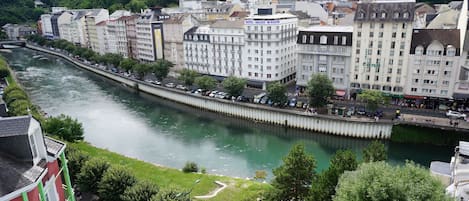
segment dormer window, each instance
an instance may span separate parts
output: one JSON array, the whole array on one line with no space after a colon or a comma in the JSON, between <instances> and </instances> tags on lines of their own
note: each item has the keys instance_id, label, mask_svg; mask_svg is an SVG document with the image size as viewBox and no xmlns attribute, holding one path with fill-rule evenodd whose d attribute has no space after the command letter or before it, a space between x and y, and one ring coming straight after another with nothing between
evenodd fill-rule
<instances>
[{"instance_id":1,"label":"dormer window","mask_svg":"<svg viewBox=\"0 0 469 201\"><path fill-rule=\"evenodd\" d=\"M38 152L36 144L34 137L34 135L30 135L29 138L31 149L32 154L33 158L34 159L38 157Z\"/></svg>"},{"instance_id":2,"label":"dormer window","mask_svg":"<svg viewBox=\"0 0 469 201\"><path fill-rule=\"evenodd\" d=\"M377 13L372 13L371 16L372 19L375 19L377 17Z\"/></svg>"},{"instance_id":3,"label":"dormer window","mask_svg":"<svg viewBox=\"0 0 469 201\"><path fill-rule=\"evenodd\" d=\"M327 44L327 36L323 35L320 37L320 44Z\"/></svg>"},{"instance_id":4,"label":"dormer window","mask_svg":"<svg viewBox=\"0 0 469 201\"><path fill-rule=\"evenodd\" d=\"M421 46L417 46L419 47L416 47L415 51L415 55L422 55L423 53L423 47Z\"/></svg>"},{"instance_id":5,"label":"dormer window","mask_svg":"<svg viewBox=\"0 0 469 201\"><path fill-rule=\"evenodd\" d=\"M447 48L447 56L455 56L456 50L452 45L449 45Z\"/></svg>"},{"instance_id":6,"label":"dormer window","mask_svg":"<svg viewBox=\"0 0 469 201\"><path fill-rule=\"evenodd\" d=\"M360 12L358 16L359 19L363 19L365 15L364 14L363 12Z\"/></svg>"},{"instance_id":7,"label":"dormer window","mask_svg":"<svg viewBox=\"0 0 469 201\"><path fill-rule=\"evenodd\" d=\"M395 19L399 18L400 15L399 12L395 12L393 15L394 20Z\"/></svg>"},{"instance_id":8,"label":"dormer window","mask_svg":"<svg viewBox=\"0 0 469 201\"><path fill-rule=\"evenodd\" d=\"M305 44L307 39L307 37L308 36L304 35L302 37L302 43Z\"/></svg>"}]
</instances>

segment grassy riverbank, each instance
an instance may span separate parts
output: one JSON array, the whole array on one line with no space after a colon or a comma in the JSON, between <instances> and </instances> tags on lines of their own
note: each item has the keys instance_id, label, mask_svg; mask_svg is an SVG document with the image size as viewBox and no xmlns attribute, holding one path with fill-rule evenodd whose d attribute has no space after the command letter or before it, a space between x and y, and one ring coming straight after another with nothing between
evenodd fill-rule
<instances>
[{"instance_id":1,"label":"grassy riverbank","mask_svg":"<svg viewBox=\"0 0 469 201\"><path fill-rule=\"evenodd\" d=\"M188 190L193 187L192 196L201 195L205 195L211 192L217 188L215 181L221 181L229 186L214 198L208 200L219 201L223 201L234 200L238 201L247 200L254 200L262 192L271 187L269 184L265 184L258 182L224 176L218 176L206 174L184 173L181 171L176 169L158 166L154 164L131 158L103 149L95 147L89 143L83 142L79 142L77 143L66 143L71 147L75 148L84 152L93 157L98 157L112 164L123 166L132 171L139 180L148 180L155 183L162 189L170 187L175 187ZM4 65L9 68L11 73L6 79L10 85L22 87L16 81L14 72L9 67L4 58L0 57L0 65ZM39 115L42 120L43 116L37 110L32 112L36 112L35 117ZM200 183L194 185L194 182L198 179L200 179Z\"/></svg>"},{"instance_id":2,"label":"grassy riverbank","mask_svg":"<svg viewBox=\"0 0 469 201\"><path fill-rule=\"evenodd\" d=\"M223 176L218 176L205 174L185 173L176 169L163 167L135 159L124 156L118 154L104 149L98 148L84 142L68 144L70 146L76 148L94 157L100 157L112 164L124 166L135 174L137 178L154 182L164 189L171 186L177 187L185 189L190 189L193 185L194 187L191 195L205 195L217 188L215 181L221 181L229 186L214 198L209 200L222 201L234 200L238 201L247 200L255 200L256 196L270 187L270 185L257 182ZM194 182L199 178L201 182L194 186Z\"/></svg>"}]
</instances>

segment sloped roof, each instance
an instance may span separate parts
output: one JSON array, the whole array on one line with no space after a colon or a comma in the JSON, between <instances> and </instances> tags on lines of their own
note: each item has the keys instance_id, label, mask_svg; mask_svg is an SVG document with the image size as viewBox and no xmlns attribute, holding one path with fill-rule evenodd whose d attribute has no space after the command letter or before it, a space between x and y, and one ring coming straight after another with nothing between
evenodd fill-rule
<instances>
[{"instance_id":1,"label":"sloped roof","mask_svg":"<svg viewBox=\"0 0 469 201\"><path fill-rule=\"evenodd\" d=\"M58 156L62 150L65 146L65 144L64 143L53 139L49 137L44 137L45 145L46 145L46 149L48 153L49 154L53 156Z\"/></svg>"},{"instance_id":2,"label":"sloped roof","mask_svg":"<svg viewBox=\"0 0 469 201\"><path fill-rule=\"evenodd\" d=\"M43 166L34 166L29 162L20 162L0 153L0 197L15 191L19 189L29 185L37 181L45 172L43 172L47 169Z\"/></svg>"},{"instance_id":3,"label":"sloped roof","mask_svg":"<svg viewBox=\"0 0 469 201\"><path fill-rule=\"evenodd\" d=\"M209 26L212 28L236 28L240 29L244 28L244 20L219 20L217 21L211 25Z\"/></svg>"},{"instance_id":4,"label":"sloped roof","mask_svg":"<svg viewBox=\"0 0 469 201\"><path fill-rule=\"evenodd\" d=\"M20 116L20 117L0 118L0 137L5 137L21 135L27 135L29 129L31 118L30 116Z\"/></svg>"},{"instance_id":5,"label":"sloped roof","mask_svg":"<svg viewBox=\"0 0 469 201\"><path fill-rule=\"evenodd\" d=\"M415 48L420 45L426 49L433 41L437 41L441 43L445 48L449 45L452 45L456 50L456 55L459 56L460 52L460 29L415 29L412 34L411 47L411 54L415 54ZM444 55L447 52L445 50Z\"/></svg>"}]
</instances>

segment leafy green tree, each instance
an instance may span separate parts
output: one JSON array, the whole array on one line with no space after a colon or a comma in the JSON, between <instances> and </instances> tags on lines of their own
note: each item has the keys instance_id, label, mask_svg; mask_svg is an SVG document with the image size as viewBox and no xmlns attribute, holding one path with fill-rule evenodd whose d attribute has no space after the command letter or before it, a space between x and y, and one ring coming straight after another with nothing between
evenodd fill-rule
<instances>
[{"instance_id":1,"label":"leafy green tree","mask_svg":"<svg viewBox=\"0 0 469 201\"><path fill-rule=\"evenodd\" d=\"M157 195L159 191L159 187L155 184L152 182L148 181L144 180L146 181L139 182L129 188L127 188L123 195L121 197L122 201L149 201L153 196Z\"/></svg>"},{"instance_id":2,"label":"leafy green tree","mask_svg":"<svg viewBox=\"0 0 469 201\"><path fill-rule=\"evenodd\" d=\"M133 12L140 12L140 10L145 8L147 7L144 1L142 0L132 0L125 6L128 10L129 9Z\"/></svg>"},{"instance_id":3,"label":"leafy green tree","mask_svg":"<svg viewBox=\"0 0 469 201\"><path fill-rule=\"evenodd\" d=\"M72 142L79 141L84 139L84 132L82 124L77 119L73 119L69 116L67 116L63 114L60 115L56 117L51 117L47 119L44 123L43 127L45 132L49 134L57 136L67 141Z\"/></svg>"},{"instance_id":4,"label":"leafy green tree","mask_svg":"<svg viewBox=\"0 0 469 201\"><path fill-rule=\"evenodd\" d=\"M101 201L123 201L121 197L127 189L133 186L137 181L134 175L128 170L123 167L119 166L111 166L104 174L101 180L98 185L98 195Z\"/></svg>"},{"instance_id":5,"label":"leafy green tree","mask_svg":"<svg viewBox=\"0 0 469 201\"><path fill-rule=\"evenodd\" d=\"M106 171L110 168L110 164L101 158L92 158L84 163L77 177L77 183L81 191L87 192L94 193L94 194L98 192L98 185L99 183L102 179Z\"/></svg>"},{"instance_id":6,"label":"leafy green tree","mask_svg":"<svg viewBox=\"0 0 469 201\"><path fill-rule=\"evenodd\" d=\"M2 30L0 30L0 40L4 40L8 39L8 35Z\"/></svg>"},{"instance_id":7,"label":"leafy green tree","mask_svg":"<svg viewBox=\"0 0 469 201\"><path fill-rule=\"evenodd\" d=\"M0 79L3 78L5 78L10 75L10 73L6 66L0 66Z\"/></svg>"},{"instance_id":8,"label":"leafy green tree","mask_svg":"<svg viewBox=\"0 0 469 201\"><path fill-rule=\"evenodd\" d=\"M153 72L156 78L161 81L162 80L167 76L170 70L174 65L174 64L169 61L162 59L158 59L156 62L151 65L152 67Z\"/></svg>"},{"instance_id":9,"label":"leafy green tree","mask_svg":"<svg viewBox=\"0 0 469 201\"><path fill-rule=\"evenodd\" d=\"M310 104L314 107L322 107L326 105L328 101L328 98L332 96L334 93L334 88L332 82L327 76L328 75L320 74L313 74L307 86L307 92L309 96L310 100Z\"/></svg>"},{"instance_id":10,"label":"leafy green tree","mask_svg":"<svg viewBox=\"0 0 469 201\"><path fill-rule=\"evenodd\" d=\"M121 3L117 3L112 5L108 8L110 14L111 13L112 13L116 11L116 10L120 10L124 9L124 5Z\"/></svg>"},{"instance_id":11,"label":"leafy green tree","mask_svg":"<svg viewBox=\"0 0 469 201\"><path fill-rule=\"evenodd\" d=\"M280 103L278 104L282 105L287 102L288 98L286 94L286 86L282 84L279 82L275 82L273 83L272 83L267 86L267 90L269 98L275 103Z\"/></svg>"},{"instance_id":12,"label":"leafy green tree","mask_svg":"<svg viewBox=\"0 0 469 201\"><path fill-rule=\"evenodd\" d=\"M386 161L387 159L387 152L384 145L378 141L373 141L370 145L363 150L363 161L366 162Z\"/></svg>"},{"instance_id":13,"label":"leafy green tree","mask_svg":"<svg viewBox=\"0 0 469 201\"><path fill-rule=\"evenodd\" d=\"M376 162L372 163L364 163L359 166L357 170L344 173L339 180L334 201L369 201L402 200L449 201L454 199L448 197L445 193L442 183L436 178L431 176L429 171L413 163L408 163L403 166L392 166L384 162Z\"/></svg>"},{"instance_id":14,"label":"leafy green tree","mask_svg":"<svg viewBox=\"0 0 469 201\"><path fill-rule=\"evenodd\" d=\"M19 89L17 90L9 91L9 92L4 94L4 99L7 104L9 104L13 102L13 101L20 100L28 100L28 98L26 94L23 90Z\"/></svg>"},{"instance_id":15,"label":"leafy green tree","mask_svg":"<svg viewBox=\"0 0 469 201\"><path fill-rule=\"evenodd\" d=\"M136 64L133 69L137 74L140 79L143 79L148 73L152 72L152 66L151 66L148 64Z\"/></svg>"},{"instance_id":16,"label":"leafy green tree","mask_svg":"<svg viewBox=\"0 0 469 201\"><path fill-rule=\"evenodd\" d=\"M117 67L123 59L124 58L120 55L118 54L109 53L105 53L107 54L103 55L104 61L106 63L109 65L111 65L115 67Z\"/></svg>"},{"instance_id":17,"label":"leafy green tree","mask_svg":"<svg viewBox=\"0 0 469 201\"><path fill-rule=\"evenodd\" d=\"M19 99L21 100L16 100L12 102L8 105L9 110L8 112L10 116L19 116L26 115L30 114L30 108L32 108L32 104L27 100L23 100Z\"/></svg>"},{"instance_id":18,"label":"leafy green tree","mask_svg":"<svg viewBox=\"0 0 469 201\"><path fill-rule=\"evenodd\" d=\"M283 201L300 200L305 200L310 194L310 187L316 174L315 171L316 165L316 161L313 156L306 153L303 144L298 144L293 146L289 153L283 160L283 164L279 167L273 170L275 177L271 185L275 188L268 192L266 196L267 200Z\"/></svg>"},{"instance_id":19,"label":"leafy green tree","mask_svg":"<svg viewBox=\"0 0 469 201\"><path fill-rule=\"evenodd\" d=\"M377 90L365 90L361 92L363 93L358 94L358 98L366 102L367 108L373 111L376 111L377 107L378 109L379 104L383 104L386 103L386 98L383 94L383 93Z\"/></svg>"},{"instance_id":20,"label":"leafy green tree","mask_svg":"<svg viewBox=\"0 0 469 201\"><path fill-rule=\"evenodd\" d=\"M355 154L349 150L338 150L332 158L330 162L330 167L319 175L316 181L312 186L311 197L308 199L312 201L319 200L324 201L328 201L332 200L332 197L335 193L335 189L338 182L340 176L346 171L352 171L356 169L358 165Z\"/></svg>"},{"instance_id":21,"label":"leafy green tree","mask_svg":"<svg viewBox=\"0 0 469 201\"><path fill-rule=\"evenodd\" d=\"M223 80L222 84L223 86L231 96L235 96L236 97L242 95L243 92L247 81L245 79L234 77L236 76L231 76Z\"/></svg>"},{"instance_id":22,"label":"leafy green tree","mask_svg":"<svg viewBox=\"0 0 469 201\"><path fill-rule=\"evenodd\" d=\"M126 71L132 70L138 63L134 60L129 58L126 58L124 59L120 62L119 67L125 70Z\"/></svg>"},{"instance_id":23,"label":"leafy green tree","mask_svg":"<svg viewBox=\"0 0 469 201\"><path fill-rule=\"evenodd\" d=\"M198 172L199 169L197 164L194 162L188 162L190 161L186 162L186 163L182 170L184 173L197 172Z\"/></svg>"},{"instance_id":24,"label":"leafy green tree","mask_svg":"<svg viewBox=\"0 0 469 201\"><path fill-rule=\"evenodd\" d=\"M210 76L204 75L206 76L197 77L195 80L195 84L199 87L203 89L211 90L215 88L217 85L217 81L213 78Z\"/></svg>"},{"instance_id":25,"label":"leafy green tree","mask_svg":"<svg viewBox=\"0 0 469 201\"><path fill-rule=\"evenodd\" d=\"M178 79L184 82L184 84L188 86L192 86L197 76L198 78L199 74L197 71L196 71L188 69L184 69L180 71L180 75L179 75Z\"/></svg>"},{"instance_id":26,"label":"leafy green tree","mask_svg":"<svg viewBox=\"0 0 469 201\"><path fill-rule=\"evenodd\" d=\"M151 200L149 201L191 201L190 195L190 192L186 192L177 188L173 187L169 187L169 188L163 190L158 193L157 195L153 196Z\"/></svg>"}]
</instances>

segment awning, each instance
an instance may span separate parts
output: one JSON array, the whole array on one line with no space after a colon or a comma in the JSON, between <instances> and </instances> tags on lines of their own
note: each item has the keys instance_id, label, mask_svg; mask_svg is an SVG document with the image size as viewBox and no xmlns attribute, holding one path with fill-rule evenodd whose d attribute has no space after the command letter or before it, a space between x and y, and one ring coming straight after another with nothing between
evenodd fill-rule
<instances>
[{"instance_id":1,"label":"awning","mask_svg":"<svg viewBox=\"0 0 469 201\"><path fill-rule=\"evenodd\" d=\"M345 92L346 94L345 90L336 90L336 95L339 96L345 96Z\"/></svg>"},{"instance_id":2,"label":"awning","mask_svg":"<svg viewBox=\"0 0 469 201\"><path fill-rule=\"evenodd\" d=\"M469 94L455 93L453 93L453 98L456 99L469 99Z\"/></svg>"},{"instance_id":3,"label":"awning","mask_svg":"<svg viewBox=\"0 0 469 201\"><path fill-rule=\"evenodd\" d=\"M404 98L409 99L425 99L425 97L421 96L409 95L405 95Z\"/></svg>"}]
</instances>

